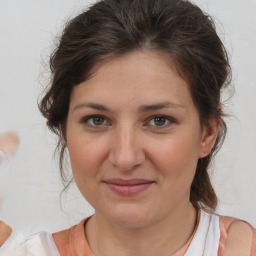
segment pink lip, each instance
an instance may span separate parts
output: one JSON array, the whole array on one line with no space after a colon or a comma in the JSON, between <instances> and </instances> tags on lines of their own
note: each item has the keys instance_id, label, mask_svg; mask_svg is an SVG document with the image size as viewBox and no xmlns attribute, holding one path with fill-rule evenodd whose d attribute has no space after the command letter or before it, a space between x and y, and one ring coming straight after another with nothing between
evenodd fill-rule
<instances>
[{"instance_id":1,"label":"pink lip","mask_svg":"<svg viewBox=\"0 0 256 256\"><path fill-rule=\"evenodd\" d=\"M107 186L114 192L119 195L126 196L130 196L138 194L145 190L149 187L155 182L153 181L141 179L133 179L129 180L117 179L109 179L111 180L106 180L104 181Z\"/></svg>"}]
</instances>

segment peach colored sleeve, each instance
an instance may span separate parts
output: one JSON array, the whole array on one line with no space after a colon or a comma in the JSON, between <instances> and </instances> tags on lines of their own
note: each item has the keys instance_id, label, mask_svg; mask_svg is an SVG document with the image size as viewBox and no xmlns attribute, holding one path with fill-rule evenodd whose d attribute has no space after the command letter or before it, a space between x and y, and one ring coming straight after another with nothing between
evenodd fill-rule
<instances>
[{"instance_id":1,"label":"peach colored sleeve","mask_svg":"<svg viewBox=\"0 0 256 256\"><path fill-rule=\"evenodd\" d=\"M61 256L66 256L73 255L70 253L69 238L70 229L66 229L68 230L65 230L55 233L52 235L55 243Z\"/></svg>"},{"instance_id":2,"label":"peach colored sleeve","mask_svg":"<svg viewBox=\"0 0 256 256\"><path fill-rule=\"evenodd\" d=\"M53 238L61 256L94 256L92 252L89 247L88 243L86 239L84 230L84 226L86 222L89 218L82 220L79 224L74 226L69 229L58 232L53 234Z\"/></svg>"}]
</instances>

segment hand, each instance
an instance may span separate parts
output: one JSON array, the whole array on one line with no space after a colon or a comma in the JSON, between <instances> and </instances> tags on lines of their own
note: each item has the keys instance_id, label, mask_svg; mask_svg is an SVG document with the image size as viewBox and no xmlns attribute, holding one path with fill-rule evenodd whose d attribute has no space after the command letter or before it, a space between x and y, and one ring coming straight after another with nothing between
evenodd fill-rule
<instances>
[{"instance_id":1,"label":"hand","mask_svg":"<svg viewBox=\"0 0 256 256\"><path fill-rule=\"evenodd\" d=\"M6 156L10 156L14 155L16 151L19 144L19 139L18 135L14 132L10 132L6 133L0 134L0 165L6 158Z\"/></svg>"},{"instance_id":2,"label":"hand","mask_svg":"<svg viewBox=\"0 0 256 256\"><path fill-rule=\"evenodd\" d=\"M12 232L12 228L8 225L4 223L4 222L0 220L0 248L3 245L10 236Z\"/></svg>"}]
</instances>

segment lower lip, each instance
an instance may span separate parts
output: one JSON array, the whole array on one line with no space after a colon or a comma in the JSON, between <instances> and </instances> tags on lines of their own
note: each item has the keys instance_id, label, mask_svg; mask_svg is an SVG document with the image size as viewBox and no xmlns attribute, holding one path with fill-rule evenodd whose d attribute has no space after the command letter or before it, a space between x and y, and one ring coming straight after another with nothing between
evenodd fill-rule
<instances>
[{"instance_id":1,"label":"lower lip","mask_svg":"<svg viewBox=\"0 0 256 256\"><path fill-rule=\"evenodd\" d=\"M119 185L107 183L105 183L112 191L119 195L124 196L131 196L136 195L144 191L151 186L154 182L150 183L143 184L131 185L123 186L125 185Z\"/></svg>"}]
</instances>

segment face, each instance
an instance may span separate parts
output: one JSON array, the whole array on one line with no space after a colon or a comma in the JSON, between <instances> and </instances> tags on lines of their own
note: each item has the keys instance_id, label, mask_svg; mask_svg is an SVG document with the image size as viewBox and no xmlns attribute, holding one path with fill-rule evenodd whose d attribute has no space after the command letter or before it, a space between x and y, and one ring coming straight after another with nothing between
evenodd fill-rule
<instances>
[{"instance_id":1,"label":"face","mask_svg":"<svg viewBox=\"0 0 256 256\"><path fill-rule=\"evenodd\" d=\"M178 75L169 59L161 53L152 51L145 51L132 53L109 60L94 68L92 77L73 88L71 96L66 131L66 138L74 177L78 187L85 198L95 209L96 214L100 215L114 223L124 226L142 226L167 217L179 209L185 209L189 202L190 187L194 176L198 159L207 155L214 143L214 136L205 128L200 126L198 112L195 107L188 88L188 84Z\"/></svg>"}]
</instances>

